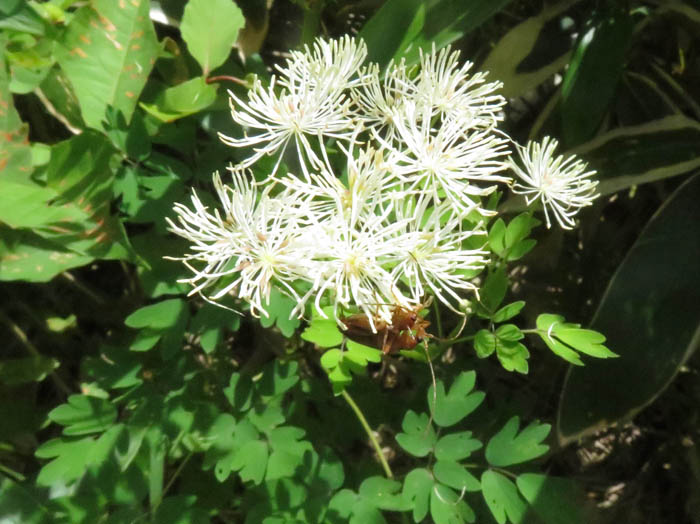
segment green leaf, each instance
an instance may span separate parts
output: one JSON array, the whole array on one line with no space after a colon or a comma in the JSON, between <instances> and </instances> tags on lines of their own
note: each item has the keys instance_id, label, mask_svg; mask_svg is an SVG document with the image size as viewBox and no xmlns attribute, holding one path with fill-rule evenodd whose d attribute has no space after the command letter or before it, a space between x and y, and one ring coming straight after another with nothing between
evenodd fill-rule
<instances>
[{"instance_id":1,"label":"green leaf","mask_svg":"<svg viewBox=\"0 0 700 524\"><path fill-rule=\"evenodd\" d=\"M438 460L433 467L433 472L437 480L443 484L460 491L464 490L473 492L481 489L479 481L463 466L455 461L445 460Z\"/></svg>"},{"instance_id":2,"label":"green leaf","mask_svg":"<svg viewBox=\"0 0 700 524\"><path fill-rule=\"evenodd\" d=\"M497 356L503 368L509 371L516 371L523 374L527 374L529 370L528 359L530 355L528 350L522 343L511 341L499 340L496 350Z\"/></svg>"},{"instance_id":3,"label":"green leaf","mask_svg":"<svg viewBox=\"0 0 700 524\"><path fill-rule=\"evenodd\" d=\"M313 343L322 348L329 348L337 346L341 344L343 339L343 335L338 328L337 324L332 317L332 308L328 308L323 311L331 318L321 318L315 311L309 326L301 333L301 338L305 340Z\"/></svg>"},{"instance_id":4,"label":"green leaf","mask_svg":"<svg viewBox=\"0 0 700 524\"><path fill-rule=\"evenodd\" d=\"M608 195L627 188L671 177L697 169L700 165L696 146L700 137L700 125L697 121L679 114L633 126L621 127L597 136L588 142L568 151L586 159L590 167L597 170L600 183L597 191L602 195Z\"/></svg>"},{"instance_id":5,"label":"green leaf","mask_svg":"<svg viewBox=\"0 0 700 524\"><path fill-rule=\"evenodd\" d=\"M507 254L506 259L509 262L517 260L521 258L526 254L530 252L535 246L537 242L535 239L525 239L516 244Z\"/></svg>"},{"instance_id":6,"label":"green leaf","mask_svg":"<svg viewBox=\"0 0 700 524\"><path fill-rule=\"evenodd\" d=\"M485 454L488 462L494 466L503 467L528 461L540 456L548 451L549 446L541 443L549 433L551 426L534 421L518 434L519 422L519 416L513 416L496 435L492 437L487 445Z\"/></svg>"},{"instance_id":7,"label":"green leaf","mask_svg":"<svg viewBox=\"0 0 700 524\"><path fill-rule=\"evenodd\" d=\"M8 5L4 3L0 10L5 16L0 16L0 29L6 29L37 35L44 35L47 25L38 14L34 8L24 1L16 1L10 0Z\"/></svg>"},{"instance_id":8,"label":"green leaf","mask_svg":"<svg viewBox=\"0 0 700 524\"><path fill-rule=\"evenodd\" d=\"M1 178L25 179L33 170L31 163L31 149L28 138L28 126L22 122L18 113L15 108L14 103L9 87L9 81L2 56L0 54L0 106L3 110L0 114L0 131L3 137L3 146L0 150L0 174Z\"/></svg>"},{"instance_id":9,"label":"green leaf","mask_svg":"<svg viewBox=\"0 0 700 524\"><path fill-rule=\"evenodd\" d=\"M213 104L216 100L218 87L212 84L207 84L205 77L195 77L175 86L166 89L160 92L152 103L141 102L140 106L152 116L163 122L172 122L178 119L200 112Z\"/></svg>"},{"instance_id":10,"label":"green leaf","mask_svg":"<svg viewBox=\"0 0 700 524\"><path fill-rule=\"evenodd\" d=\"M517 216L510 221L506 229L504 242L506 250L511 250L519 243L528 237L532 229L539 221L535 220L528 211Z\"/></svg>"},{"instance_id":11,"label":"green leaf","mask_svg":"<svg viewBox=\"0 0 700 524\"><path fill-rule=\"evenodd\" d=\"M402 428L403 432L396 435L396 440L403 449L412 455L418 457L422 457L426 456L432 451L437 439L435 431L429 424L429 418L427 414L418 414L409 409L404 416L402 423Z\"/></svg>"},{"instance_id":12,"label":"green leaf","mask_svg":"<svg viewBox=\"0 0 700 524\"><path fill-rule=\"evenodd\" d=\"M506 226L504 221L502 218L498 218L493 224L488 234L489 244L493 252L500 256L505 252L505 238Z\"/></svg>"},{"instance_id":13,"label":"green leaf","mask_svg":"<svg viewBox=\"0 0 700 524\"><path fill-rule=\"evenodd\" d=\"M481 482L484 498L493 516L499 524L505 524L507 520L515 524L522 522L528 507L519 495L515 484L502 474L487 469L482 475Z\"/></svg>"},{"instance_id":14,"label":"green leaf","mask_svg":"<svg viewBox=\"0 0 700 524\"><path fill-rule=\"evenodd\" d=\"M4 477L0 482L0 507L3 508L3 524L41 524L46 522L52 518L51 510L47 506L46 501L41 489L31 484L14 482L8 477Z\"/></svg>"},{"instance_id":15,"label":"green leaf","mask_svg":"<svg viewBox=\"0 0 700 524\"><path fill-rule=\"evenodd\" d=\"M417 468L410 471L404 479L403 496L413 506L412 513L415 522L421 522L427 514L429 509L430 493L434 485L434 481L431 472L423 468Z\"/></svg>"},{"instance_id":16,"label":"green leaf","mask_svg":"<svg viewBox=\"0 0 700 524\"><path fill-rule=\"evenodd\" d=\"M233 373L230 379L229 386L223 390L225 396L235 411L242 412L246 411L250 408L253 395L253 381L246 375L242 375L239 373Z\"/></svg>"},{"instance_id":17,"label":"green leaf","mask_svg":"<svg viewBox=\"0 0 700 524\"><path fill-rule=\"evenodd\" d=\"M437 0L426 3L427 11L424 24L420 32L412 41L405 51L406 58L408 65L417 63L419 58L419 51L430 52L433 45L438 50L478 28L513 0L473 0L467 3L457 2L450 0Z\"/></svg>"},{"instance_id":18,"label":"green leaf","mask_svg":"<svg viewBox=\"0 0 700 524\"><path fill-rule=\"evenodd\" d=\"M561 112L565 142L569 147L576 145L589 138L595 133L608 109L625 66L627 52L630 46L635 26L634 20L627 10L620 9L614 15L594 20L591 27L584 30L563 78L561 93Z\"/></svg>"},{"instance_id":19,"label":"green leaf","mask_svg":"<svg viewBox=\"0 0 700 524\"><path fill-rule=\"evenodd\" d=\"M245 26L245 19L242 12L235 3L230 0L189 0L185 7L180 28L181 34L191 55L195 58L202 68L205 76L225 62L228 57L240 31Z\"/></svg>"},{"instance_id":20,"label":"green leaf","mask_svg":"<svg viewBox=\"0 0 700 524\"><path fill-rule=\"evenodd\" d=\"M140 94L145 85L158 53L158 42L149 15L150 2L146 0L135 0L127 2L115 2L111 0L96 0L76 11L56 50L58 62L73 86L86 124L91 127L101 129L107 106L111 106L120 111L129 123Z\"/></svg>"},{"instance_id":21,"label":"green leaf","mask_svg":"<svg viewBox=\"0 0 700 524\"><path fill-rule=\"evenodd\" d=\"M257 384L257 392L264 397L274 397L281 396L295 386L299 380L298 369L298 363L294 361L281 361L277 360L265 366L262 376Z\"/></svg>"},{"instance_id":22,"label":"green leaf","mask_svg":"<svg viewBox=\"0 0 700 524\"><path fill-rule=\"evenodd\" d=\"M483 445L480 441L472 437L472 431L466 431L445 435L439 439L435 446L434 452L436 460L449 461L458 461L466 458L474 451L480 449Z\"/></svg>"},{"instance_id":23,"label":"green leaf","mask_svg":"<svg viewBox=\"0 0 700 524\"><path fill-rule=\"evenodd\" d=\"M594 521L592 509L582 490L577 487L575 482L569 479L553 477L541 474L526 473L518 476L516 482L518 489L531 506L531 511L547 524L584 524Z\"/></svg>"},{"instance_id":24,"label":"green leaf","mask_svg":"<svg viewBox=\"0 0 700 524\"><path fill-rule=\"evenodd\" d=\"M492 354L495 351L497 343L496 337L490 330L482 329L476 333L474 340L474 348L479 358L485 358Z\"/></svg>"},{"instance_id":25,"label":"green leaf","mask_svg":"<svg viewBox=\"0 0 700 524\"><path fill-rule=\"evenodd\" d=\"M473 370L469 372L462 372L454 381L448 394L445 394L445 389L442 381L437 381L436 398L434 410L434 419L437 424L443 427L448 427L457 423L477 408L485 398L485 394L480 391L471 392L474 387L476 379L476 374ZM428 402L431 410L433 408L433 387L431 386L428 392Z\"/></svg>"},{"instance_id":26,"label":"green leaf","mask_svg":"<svg viewBox=\"0 0 700 524\"><path fill-rule=\"evenodd\" d=\"M267 467L268 457L268 446L266 442L259 440L246 441L237 451L231 465L232 469L238 471L241 478L244 482L251 481L255 484L262 482Z\"/></svg>"},{"instance_id":27,"label":"green leaf","mask_svg":"<svg viewBox=\"0 0 700 524\"><path fill-rule=\"evenodd\" d=\"M368 61L377 62L383 69L392 58L398 57L423 27L425 13L425 3L418 0L389 0L383 4L369 20L364 25L358 36L366 42L368 49Z\"/></svg>"},{"instance_id":28,"label":"green leaf","mask_svg":"<svg viewBox=\"0 0 700 524\"><path fill-rule=\"evenodd\" d=\"M208 524L210 520L206 510L194 507L197 497L193 495L187 496L180 495L164 498L153 515L153 524Z\"/></svg>"},{"instance_id":29,"label":"green leaf","mask_svg":"<svg viewBox=\"0 0 700 524\"><path fill-rule=\"evenodd\" d=\"M112 176L109 163L114 151L106 138L95 133L84 133L51 147L51 160L46 169L46 183L41 185L29 178L30 170L18 177L8 176L0 177L0 221L15 229L2 234L0 251L3 261L0 277L6 279L24 278L34 281L46 281L64 269L84 264L95 258L128 258L131 252L122 223L111 212L112 194L111 190ZM31 232L21 228L32 228Z\"/></svg>"},{"instance_id":30,"label":"green leaf","mask_svg":"<svg viewBox=\"0 0 700 524\"><path fill-rule=\"evenodd\" d=\"M95 445L96 440L90 437L79 439L61 437L47 441L36 450L36 456L40 458L55 458L52 461L42 467L36 481L38 486L50 486L70 482L80 477L85 473L87 465L90 461L90 455Z\"/></svg>"},{"instance_id":31,"label":"green leaf","mask_svg":"<svg viewBox=\"0 0 700 524\"><path fill-rule=\"evenodd\" d=\"M360 486L358 490L360 497L375 507L380 509L394 511L403 511L408 509L407 501L398 493L401 488L401 484L394 480L388 479L383 477L373 476L365 479Z\"/></svg>"},{"instance_id":32,"label":"green leaf","mask_svg":"<svg viewBox=\"0 0 700 524\"><path fill-rule=\"evenodd\" d=\"M540 314L536 321L539 336L552 351L573 364L584 365L575 351L580 351L594 357L603 358L617 357L618 356L600 343L606 340L603 335L592 330L580 329L579 324L566 323L562 316L551 314Z\"/></svg>"},{"instance_id":33,"label":"green leaf","mask_svg":"<svg viewBox=\"0 0 700 524\"><path fill-rule=\"evenodd\" d=\"M432 518L436 524L460 524L464 522L473 523L477 519L473 511L462 497L446 486L435 484L430 493L430 510Z\"/></svg>"},{"instance_id":34,"label":"green leaf","mask_svg":"<svg viewBox=\"0 0 700 524\"><path fill-rule=\"evenodd\" d=\"M197 311L190 324L189 328L191 332L200 336L199 342L205 353L212 353L220 343L222 339L225 328L236 331L240 324L240 316L226 309L207 303Z\"/></svg>"},{"instance_id":35,"label":"green leaf","mask_svg":"<svg viewBox=\"0 0 700 524\"><path fill-rule=\"evenodd\" d=\"M569 371L562 392L557 426L560 441L569 442L593 433L616 421L629 420L661 394L698 347L700 319L700 274L697 270L697 262L700 258L700 237L697 233L697 225L700 221L700 177L694 176L676 190L650 220L612 278L592 322L592 328L608 336L607 344L620 355L618 359L588 362L583 372Z\"/></svg>"},{"instance_id":36,"label":"green leaf","mask_svg":"<svg viewBox=\"0 0 700 524\"><path fill-rule=\"evenodd\" d=\"M99 383L99 387L107 389L118 389L127 388L142 383L141 373L143 367L139 356L132 353L125 353L122 347L105 345L101 347L97 356L93 357L87 357L83 363L83 369L86 376Z\"/></svg>"},{"instance_id":37,"label":"green leaf","mask_svg":"<svg viewBox=\"0 0 700 524\"><path fill-rule=\"evenodd\" d=\"M606 337L600 333L592 330L573 328L560 328L555 330L555 335L563 342L577 350L588 355L599 358L609 358L619 356L606 348L602 343L606 341Z\"/></svg>"},{"instance_id":38,"label":"green leaf","mask_svg":"<svg viewBox=\"0 0 700 524\"><path fill-rule=\"evenodd\" d=\"M508 283L508 279L504 269L500 269L490 272L480 290L481 303L490 313L495 311L499 307L503 300L507 291Z\"/></svg>"},{"instance_id":39,"label":"green leaf","mask_svg":"<svg viewBox=\"0 0 700 524\"><path fill-rule=\"evenodd\" d=\"M543 30L552 20L561 15L563 11L569 7L569 3L558 3L552 5L537 15L526 19L512 29L496 43L482 65L481 70L490 72L490 78L504 82L500 94L507 98L517 97L533 89L564 67L568 63L570 52L568 46L561 46L560 51L550 43L551 52L543 59L536 55L538 41L547 37ZM552 60L552 52L557 53L556 58Z\"/></svg>"},{"instance_id":40,"label":"green leaf","mask_svg":"<svg viewBox=\"0 0 700 524\"><path fill-rule=\"evenodd\" d=\"M116 421L117 413L116 407L107 400L81 395L70 395L67 404L63 404L53 409L48 415L51 420L65 427L63 434L68 435L82 435L104 431Z\"/></svg>"},{"instance_id":41,"label":"green leaf","mask_svg":"<svg viewBox=\"0 0 700 524\"><path fill-rule=\"evenodd\" d=\"M269 457L265 477L266 481L293 476L296 470L302 467L304 460L305 454L313 449L310 442L301 440L305 434L304 430L300 428L289 426L273 428L267 437L272 450Z\"/></svg>"},{"instance_id":42,"label":"green leaf","mask_svg":"<svg viewBox=\"0 0 700 524\"><path fill-rule=\"evenodd\" d=\"M16 359L8 359L0 361L0 383L9 386L32 382L41 382L50 373L61 365L58 360L40 355L33 357L28 357Z\"/></svg>"},{"instance_id":43,"label":"green leaf","mask_svg":"<svg viewBox=\"0 0 700 524\"><path fill-rule=\"evenodd\" d=\"M183 299L169 299L147 306L143 307L135 311L126 318L125 323L128 327L135 328L150 328L154 330L163 330L173 327L185 312L187 305Z\"/></svg>"},{"instance_id":44,"label":"green leaf","mask_svg":"<svg viewBox=\"0 0 700 524\"><path fill-rule=\"evenodd\" d=\"M499 326L495 333L496 337L501 341L505 341L512 342L518 341L524 338L522 331L514 324L505 324L500 326Z\"/></svg>"},{"instance_id":45,"label":"green leaf","mask_svg":"<svg viewBox=\"0 0 700 524\"><path fill-rule=\"evenodd\" d=\"M300 324L300 319L295 317L290 318L290 315L297 305L297 302L281 293L275 288L273 288L270 295L270 300L266 308L268 316L261 315L260 322L263 327L270 327L275 323L285 337L289 338L293 335Z\"/></svg>"},{"instance_id":46,"label":"green leaf","mask_svg":"<svg viewBox=\"0 0 700 524\"><path fill-rule=\"evenodd\" d=\"M492 317L492 321L496 323L503 322L512 318L520 313L526 303L525 301L516 301L505 306L499 309Z\"/></svg>"}]
</instances>

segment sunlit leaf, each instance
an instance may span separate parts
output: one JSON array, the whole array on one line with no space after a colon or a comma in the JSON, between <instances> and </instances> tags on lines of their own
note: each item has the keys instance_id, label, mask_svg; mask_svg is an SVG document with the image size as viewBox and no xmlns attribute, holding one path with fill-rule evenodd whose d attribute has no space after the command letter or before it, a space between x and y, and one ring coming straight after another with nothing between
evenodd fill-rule
<instances>
[{"instance_id":1,"label":"sunlit leaf","mask_svg":"<svg viewBox=\"0 0 700 524\"><path fill-rule=\"evenodd\" d=\"M112 0L96 0L76 11L56 51L59 64L72 84L80 104L83 117L87 125L97 129L101 128L107 106L112 106L123 113L128 123L157 56L158 44L153 26L149 17L150 2L146 0L135 0L127 2L116 2Z\"/></svg>"}]
</instances>

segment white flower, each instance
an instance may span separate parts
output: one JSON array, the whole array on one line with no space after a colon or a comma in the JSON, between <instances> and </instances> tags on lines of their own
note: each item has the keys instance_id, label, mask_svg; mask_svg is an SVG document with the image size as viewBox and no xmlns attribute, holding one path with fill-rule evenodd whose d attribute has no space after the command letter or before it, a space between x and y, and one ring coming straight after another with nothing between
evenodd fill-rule
<instances>
[{"instance_id":1,"label":"white flower","mask_svg":"<svg viewBox=\"0 0 700 524\"><path fill-rule=\"evenodd\" d=\"M351 92L357 106L357 119L365 124L368 129L373 129L381 134L386 141L390 143L396 139L394 119L402 116L400 108L403 103L414 98L416 88L413 82L408 79L405 63L403 60L399 63L390 62L381 78L378 64L370 64L366 70L367 81L357 89Z\"/></svg>"},{"instance_id":2,"label":"white flower","mask_svg":"<svg viewBox=\"0 0 700 524\"><path fill-rule=\"evenodd\" d=\"M177 224L168 219L171 231L193 242L192 252L181 259L195 273L194 277L184 280L194 286L190 294L199 293L206 299L213 302L230 293L249 302L254 315L261 313L267 316L265 305L269 303L272 285L299 302L303 300L291 285L295 280L307 278L308 267L303 261L309 256L296 217L303 212L294 207L304 203L289 191L271 199L267 191L259 195L249 181L250 173L235 170L232 174L232 186L224 186L217 173L214 177L214 183L225 212L223 219L218 210L210 212L194 193L192 199L194 211L176 203L175 212L179 215ZM216 290L208 295L203 291L213 286Z\"/></svg>"},{"instance_id":3,"label":"white flower","mask_svg":"<svg viewBox=\"0 0 700 524\"><path fill-rule=\"evenodd\" d=\"M463 229L463 221L451 208L447 202L429 209L427 199L421 199L416 203L409 201L397 209L397 215L409 217L407 228L400 241L405 248L392 272L395 281L404 283L409 287L412 300L419 303L429 295L434 295L449 308L459 314L465 314L462 305L465 297L459 292L477 292L477 286L469 279L483 269L487 262L487 252L481 248L486 244L484 228L478 225L471 229Z\"/></svg>"},{"instance_id":4,"label":"white flower","mask_svg":"<svg viewBox=\"0 0 700 524\"><path fill-rule=\"evenodd\" d=\"M503 85L499 82L485 83L486 73L478 72L470 76L469 71L473 64L467 60L460 68L458 62L460 54L458 50L453 52L449 46L436 53L434 43L432 53L426 54L421 51L420 58L421 66L416 89L419 104L430 106L434 115L443 115L460 121L463 126L471 128L493 128L503 119L502 110L506 100L496 93Z\"/></svg>"},{"instance_id":5,"label":"white flower","mask_svg":"<svg viewBox=\"0 0 700 524\"><path fill-rule=\"evenodd\" d=\"M319 301L326 292L330 293L336 319L342 324L339 319L339 308L348 309L357 308L364 312L373 328L376 317L391 324L391 313L395 305L409 307L411 303L399 290L386 266L386 262L394 257L399 248L396 242L397 232L404 227L404 223L387 220L392 206L388 206L381 215L367 216L363 222L352 224L340 213L321 226L326 235L317 238L317 244L315 248L318 272L312 289L316 294L316 308L322 314Z\"/></svg>"},{"instance_id":6,"label":"white flower","mask_svg":"<svg viewBox=\"0 0 700 524\"><path fill-rule=\"evenodd\" d=\"M525 194L528 206L537 199L541 200L545 213L547 228L551 227L549 212L550 210L562 228L571 229L575 224L573 217L582 207L589 206L597 198L596 189L598 182L591 178L596 171L586 171L588 165L572 155L566 158L562 155L554 158L554 152L559 143L553 138L545 137L541 144L530 141L526 147L518 147L518 152L522 163L522 167L509 158L510 167L522 181L513 185L513 192L520 194Z\"/></svg>"},{"instance_id":7,"label":"white flower","mask_svg":"<svg viewBox=\"0 0 700 524\"><path fill-rule=\"evenodd\" d=\"M488 195L496 189L494 182L509 182L509 178L499 174L505 167L503 159L507 151L505 139L489 130L480 129L468 130L457 120L447 119L435 130L432 124L430 107L406 103L403 108L404 114L402 118L396 118L395 124L399 135L405 146L393 148L389 160L395 164L396 177L406 185L408 190L430 194L437 204L446 197L457 214L465 214L474 209L480 209L477 197ZM387 147L392 147L378 136L376 138Z\"/></svg>"},{"instance_id":8,"label":"white flower","mask_svg":"<svg viewBox=\"0 0 700 524\"><path fill-rule=\"evenodd\" d=\"M279 83L293 91L296 84L305 83L324 93L338 93L351 88L357 87L365 82L365 75L362 71L361 67L367 56L367 47L363 40L353 38L347 35L339 39L333 40L316 39L311 49L306 45L302 51L292 51L286 67L276 66L280 74Z\"/></svg>"},{"instance_id":9,"label":"white flower","mask_svg":"<svg viewBox=\"0 0 700 524\"><path fill-rule=\"evenodd\" d=\"M309 140L309 136L321 141L324 136L347 140L352 136L353 130L349 99L341 93L336 93L332 96L314 89L310 84L293 84L292 89L284 88L279 94L275 92L275 77L273 77L269 88L264 88L259 80L255 81L253 88L248 92L248 102L244 102L229 91L232 116L235 121L246 129L253 129L260 132L250 137L247 133L243 138L235 138L220 134L221 140L228 145L239 148L243 147L254 146L255 154L240 163L238 167L247 167L255 163L264 155L273 155L279 151L279 158L271 175L275 173L288 144L291 140L295 142L300 163L305 175L308 173L307 158L311 165L321 164Z\"/></svg>"}]
</instances>

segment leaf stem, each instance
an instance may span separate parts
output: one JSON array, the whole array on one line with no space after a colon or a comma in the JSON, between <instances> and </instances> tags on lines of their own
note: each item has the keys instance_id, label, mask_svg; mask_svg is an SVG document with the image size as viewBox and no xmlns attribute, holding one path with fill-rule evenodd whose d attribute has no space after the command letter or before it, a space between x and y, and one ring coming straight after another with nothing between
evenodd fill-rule
<instances>
[{"instance_id":1,"label":"leaf stem","mask_svg":"<svg viewBox=\"0 0 700 524\"><path fill-rule=\"evenodd\" d=\"M472 341L475 337L475 335L468 335L470 336L466 336L458 338L453 340L449 340L449 345L453 345L464 342Z\"/></svg>"},{"instance_id":2,"label":"leaf stem","mask_svg":"<svg viewBox=\"0 0 700 524\"><path fill-rule=\"evenodd\" d=\"M242 86L247 87L248 85L246 81L234 76L226 75L219 75L215 76L210 76L206 78L206 84L218 83L223 81L227 81L235 83Z\"/></svg>"},{"instance_id":3,"label":"leaf stem","mask_svg":"<svg viewBox=\"0 0 700 524\"><path fill-rule=\"evenodd\" d=\"M345 389L341 392L343 397L349 405L356 415L368 436L372 445L373 446L381 464L387 478L393 479L393 474L377 440L363 413L355 402Z\"/></svg>"},{"instance_id":4,"label":"leaf stem","mask_svg":"<svg viewBox=\"0 0 700 524\"><path fill-rule=\"evenodd\" d=\"M167 484L163 490L163 493L160 499L164 498L167 493L172 486L174 482L177 478L186 464L193 455L194 451L191 451L182 461L177 468L169 480Z\"/></svg>"}]
</instances>

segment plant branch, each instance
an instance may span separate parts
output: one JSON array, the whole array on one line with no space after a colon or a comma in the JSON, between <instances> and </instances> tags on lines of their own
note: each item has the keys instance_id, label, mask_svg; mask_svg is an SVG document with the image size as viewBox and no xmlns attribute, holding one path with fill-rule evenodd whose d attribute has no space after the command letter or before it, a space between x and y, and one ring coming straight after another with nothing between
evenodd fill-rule
<instances>
[{"instance_id":1,"label":"plant branch","mask_svg":"<svg viewBox=\"0 0 700 524\"><path fill-rule=\"evenodd\" d=\"M342 390L342 395L356 415L368 436L377 455L387 478L393 479L393 474L377 440L372 430L362 412L358 406L350 396L346 390Z\"/></svg>"}]
</instances>

